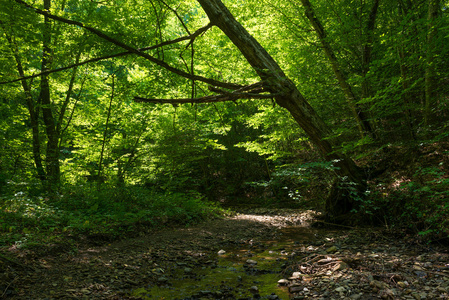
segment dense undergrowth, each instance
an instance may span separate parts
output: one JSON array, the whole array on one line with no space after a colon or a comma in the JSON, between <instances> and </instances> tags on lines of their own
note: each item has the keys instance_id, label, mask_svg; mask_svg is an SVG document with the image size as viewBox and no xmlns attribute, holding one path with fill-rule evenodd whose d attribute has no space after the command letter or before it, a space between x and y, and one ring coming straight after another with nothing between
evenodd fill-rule
<instances>
[{"instance_id":1,"label":"dense undergrowth","mask_svg":"<svg viewBox=\"0 0 449 300\"><path fill-rule=\"evenodd\" d=\"M345 223L354 226L383 226L388 229L399 231L414 235L424 242L439 241L449 242L449 144L441 141L436 142L431 141L419 144L405 145L388 145L382 148L376 149L358 160L359 166L363 168L368 179L368 188L364 197L358 198L359 206ZM325 200L334 175L332 164L328 162L310 162L299 164L290 163L279 167L272 175L270 181L251 183L253 187L266 190L264 196L250 198L249 203L271 207L279 206L297 208L305 208L324 211Z\"/></svg>"},{"instance_id":2,"label":"dense undergrowth","mask_svg":"<svg viewBox=\"0 0 449 300\"><path fill-rule=\"evenodd\" d=\"M449 144L445 142L431 142L409 147L388 147L377 153L376 167L378 172L369 182L369 189L367 197L361 201L361 206L358 212L360 218L373 224L381 224L387 228L398 229L406 229L411 233L419 236L426 241L442 241L449 242Z\"/></svg>"},{"instance_id":3,"label":"dense undergrowth","mask_svg":"<svg viewBox=\"0 0 449 300\"><path fill-rule=\"evenodd\" d=\"M67 241L66 236L75 240L84 237L99 241L109 241L139 234L146 231L168 226L182 226L199 222L228 213L219 206L219 201L211 202L198 192L165 192L137 186L120 187L104 184L67 185L62 187L60 193L51 197L37 185L9 182L3 189L0 201L0 246L29 247L33 245ZM425 242L438 241L449 242L449 158L448 143L425 143L417 147L392 146L383 148L360 160L359 164L365 168L369 179L366 197L360 199L360 204L349 223L355 226L383 226L391 230L406 231ZM332 166L328 163L285 164L273 172L270 181L248 183L246 194L239 197L223 195L225 205L232 206L242 205L275 208L283 207L322 210L326 193L331 182Z\"/></svg>"},{"instance_id":4,"label":"dense undergrowth","mask_svg":"<svg viewBox=\"0 0 449 300\"><path fill-rule=\"evenodd\" d=\"M178 226L187 225L223 214L224 210L204 200L202 196L195 192L183 193L160 193L140 187L132 187L122 188L102 186L86 186L64 187L59 195L50 197L43 194L35 196L36 190L20 191L8 196L2 196L0 204L0 246L13 245L17 247L27 247L37 244L63 241L66 236L77 237L87 237L95 240L106 241L133 236L142 232L166 226ZM23 189L28 185L22 185Z\"/></svg>"}]
</instances>

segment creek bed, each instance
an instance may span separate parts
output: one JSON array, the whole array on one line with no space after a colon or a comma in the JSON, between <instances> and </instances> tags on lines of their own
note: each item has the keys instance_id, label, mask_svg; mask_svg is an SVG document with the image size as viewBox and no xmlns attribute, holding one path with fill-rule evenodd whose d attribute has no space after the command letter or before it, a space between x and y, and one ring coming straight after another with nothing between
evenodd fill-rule
<instances>
[{"instance_id":1,"label":"creek bed","mask_svg":"<svg viewBox=\"0 0 449 300\"><path fill-rule=\"evenodd\" d=\"M314 237L312 229L300 226L292 226L279 229L276 240L267 240L259 242L252 242L242 245L235 245L222 249L221 254L215 253L211 254L206 262L195 265L180 263L172 270L170 278L161 277L160 284L134 290L130 295L143 299L253 299L290 299L288 289L278 284L279 280L283 278L283 271L294 256L294 251L303 243L313 241Z\"/></svg>"}]
</instances>

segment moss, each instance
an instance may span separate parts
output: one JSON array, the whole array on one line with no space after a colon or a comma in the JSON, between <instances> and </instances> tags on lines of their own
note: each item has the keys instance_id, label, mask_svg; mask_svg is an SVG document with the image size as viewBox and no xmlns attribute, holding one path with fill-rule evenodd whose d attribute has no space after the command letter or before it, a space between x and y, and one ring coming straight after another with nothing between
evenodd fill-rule
<instances>
[{"instance_id":1,"label":"moss","mask_svg":"<svg viewBox=\"0 0 449 300\"><path fill-rule=\"evenodd\" d=\"M167 285L163 286L156 286L149 288L140 288L132 292L132 296L144 299L183 299L195 295L202 299L217 299L219 297L233 297L238 298L251 297L249 290L251 286L258 286L261 297L274 293L282 299L289 299L289 295L287 290L278 286L277 282L281 277L280 273L283 260L277 260L281 255L277 250L271 253L267 250L251 257L251 259L255 260L259 263L252 269L245 267L245 262L247 258L228 251L228 255L218 257L218 263L216 267L198 267L188 274L182 274L182 272L177 272L177 278L170 279Z\"/></svg>"}]
</instances>

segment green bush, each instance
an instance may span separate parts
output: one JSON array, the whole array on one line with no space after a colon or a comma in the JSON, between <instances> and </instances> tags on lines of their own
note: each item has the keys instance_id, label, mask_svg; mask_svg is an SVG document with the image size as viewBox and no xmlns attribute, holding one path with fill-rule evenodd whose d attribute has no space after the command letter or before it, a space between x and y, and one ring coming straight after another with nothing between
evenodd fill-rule
<instances>
[{"instance_id":1,"label":"green bush","mask_svg":"<svg viewBox=\"0 0 449 300\"><path fill-rule=\"evenodd\" d=\"M449 220L447 216L449 215L449 179L442 170L437 167L417 168L412 178L397 180L395 184L381 184L377 185L368 197L363 200L359 211L364 218L368 217L372 219L370 220L383 222L386 226L405 227L422 236L429 240L449 237Z\"/></svg>"},{"instance_id":2,"label":"green bush","mask_svg":"<svg viewBox=\"0 0 449 300\"><path fill-rule=\"evenodd\" d=\"M49 198L44 196L30 197L27 193L19 192L12 196L2 199L0 207L0 230L3 243L9 243L17 241L18 235L27 236L28 241L36 240L40 234L45 234L49 232L59 233L64 232L68 234L101 235L107 240L117 238L144 230L162 226L191 224L221 214L222 210L210 203L206 202L200 194L192 192L188 193L162 193L136 186L119 188L104 185L100 189L87 186L64 186L61 196Z\"/></svg>"}]
</instances>

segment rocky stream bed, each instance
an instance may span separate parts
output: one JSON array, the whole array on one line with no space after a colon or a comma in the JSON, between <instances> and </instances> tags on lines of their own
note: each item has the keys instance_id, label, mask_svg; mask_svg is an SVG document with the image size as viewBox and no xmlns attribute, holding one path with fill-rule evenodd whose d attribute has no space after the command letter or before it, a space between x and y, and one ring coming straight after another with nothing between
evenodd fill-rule
<instances>
[{"instance_id":1,"label":"rocky stream bed","mask_svg":"<svg viewBox=\"0 0 449 300\"><path fill-rule=\"evenodd\" d=\"M9 299L355 299L449 299L449 248L442 244L421 244L415 237L390 231L384 228L316 228L309 226L314 216L312 211L253 209L222 220L216 220L186 228L172 228L110 243L93 237L77 245L76 251L65 249L22 249L14 247L4 250L0 260L0 298Z\"/></svg>"}]
</instances>

